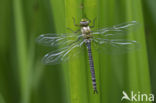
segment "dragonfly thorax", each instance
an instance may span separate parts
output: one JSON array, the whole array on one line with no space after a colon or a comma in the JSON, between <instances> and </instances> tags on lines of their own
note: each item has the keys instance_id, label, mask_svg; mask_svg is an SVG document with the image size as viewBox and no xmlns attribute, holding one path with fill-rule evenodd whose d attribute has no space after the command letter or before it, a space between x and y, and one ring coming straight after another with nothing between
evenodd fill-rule
<instances>
[{"instance_id":1,"label":"dragonfly thorax","mask_svg":"<svg viewBox=\"0 0 156 103\"><path fill-rule=\"evenodd\" d=\"M87 27L81 27L82 36L86 39L90 38L91 36L91 30L89 26L85 26Z\"/></svg>"}]
</instances>

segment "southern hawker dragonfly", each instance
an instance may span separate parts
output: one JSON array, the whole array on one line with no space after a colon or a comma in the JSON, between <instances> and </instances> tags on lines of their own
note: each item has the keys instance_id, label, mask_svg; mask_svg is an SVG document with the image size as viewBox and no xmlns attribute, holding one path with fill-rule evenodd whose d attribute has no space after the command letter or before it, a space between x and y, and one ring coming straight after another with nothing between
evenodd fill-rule
<instances>
[{"instance_id":1,"label":"southern hawker dragonfly","mask_svg":"<svg viewBox=\"0 0 156 103\"><path fill-rule=\"evenodd\" d=\"M79 48L84 46L81 45L86 45L88 52L88 57L90 66L90 70L92 78L92 83L94 91L94 93L97 93L96 80L95 75L94 64L92 56L92 53L91 44L95 44L98 49L103 50L111 50L116 52L116 50L122 51L122 49L127 50L131 49L135 47L136 41L134 40L128 40L127 41L126 36L131 29L136 27L134 26L137 24L136 21L131 21L110 27L102 28L95 30L92 31L91 28L93 28L95 23L95 19L93 22L93 26L89 26L89 25L91 22L90 20L86 19L82 19L79 24L76 24L74 19L74 22L75 26L79 26L80 28L78 31L74 32L70 29L73 32L71 33L50 34L43 34L38 37L37 40L38 43L44 45L52 47L63 47L60 49L58 49L49 53L46 54L43 58L43 62L46 64L55 64L60 63L63 61L69 60L68 59L70 56L71 58L71 51L75 49L77 50Z\"/></svg>"}]
</instances>

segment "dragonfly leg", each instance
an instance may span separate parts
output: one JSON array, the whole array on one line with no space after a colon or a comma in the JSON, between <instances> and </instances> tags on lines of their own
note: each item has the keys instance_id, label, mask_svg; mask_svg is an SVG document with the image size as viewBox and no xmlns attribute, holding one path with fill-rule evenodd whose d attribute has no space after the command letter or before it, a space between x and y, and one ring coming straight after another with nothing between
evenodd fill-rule
<instances>
[{"instance_id":1,"label":"dragonfly leg","mask_svg":"<svg viewBox=\"0 0 156 103\"><path fill-rule=\"evenodd\" d=\"M92 28L95 26L96 16L93 21L93 25L89 27Z\"/></svg>"},{"instance_id":2,"label":"dragonfly leg","mask_svg":"<svg viewBox=\"0 0 156 103\"><path fill-rule=\"evenodd\" d=\"M89 22L90 24L91 22L92 21L88 18L87 18Z\"/></svg>"},{"instance_id":3,"label":"dragonfly leg","mask_svg":"<svg viewBox=\"0 0 156 103\"><path fill-rule=\"evenodd\" d=\"M76 24L75 19L74 17L72 18L75 26L79 26L80 28L80 25L78 24Z\"/></svg>"},{"instance_id":4,"label":"dragonfly leg","mask_svg":"<svg viewBox=\"0 0 156 103\"><path fill-rule=\"evenodd\" d=\"M81 30L79 29L74 32L77 33Z\"/></svg>"},{"instance_id":5,"label":"dragonfly leg","mask_svg":"<svg viewBox=\"0 0 156 103\"><path fill-rule=\"evenodd\" d=\"M66 28L69 30L73 32L73 33L77 33L81 30L79 29L75 31L70 28Z\"/></svg>"}]
</instances>

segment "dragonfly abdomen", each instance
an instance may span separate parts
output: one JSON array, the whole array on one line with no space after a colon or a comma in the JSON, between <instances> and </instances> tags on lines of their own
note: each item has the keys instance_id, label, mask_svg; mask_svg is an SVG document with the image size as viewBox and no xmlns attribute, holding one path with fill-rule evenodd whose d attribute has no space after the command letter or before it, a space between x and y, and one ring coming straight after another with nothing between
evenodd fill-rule
<instances>
[{"instance_id":1,"label":"dragonfly abdomen","mask_svg":"<svg viewBox=\"0 0 156 103\"><path fill-rule=\"evenodd\" d=\"M94 68L94 64L92 56L91 45L91 41L89 40L88 39L86 44L88 49L88 58L89 56L88 60L89 58L90 70L92 78L92 86L93 84L94 93L97 93L96 83L95 72Z\"/></svg>"}]
</instances>

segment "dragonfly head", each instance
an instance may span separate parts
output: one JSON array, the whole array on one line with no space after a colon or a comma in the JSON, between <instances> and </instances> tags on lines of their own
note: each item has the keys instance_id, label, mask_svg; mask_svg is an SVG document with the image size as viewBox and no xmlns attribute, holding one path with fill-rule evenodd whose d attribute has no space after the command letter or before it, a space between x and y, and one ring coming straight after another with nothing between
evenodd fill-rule
<instances>
[{"instance_id":1,"label":"dragonfly head","mask_svg":"<svg viewBox=\"0 0 156 103\"><path fill-rule=\"evenodd\" d=\"M83 26L88 26L90 22L86 19L84 17L82 20L81 18L80 25Z\"/></svg>"}]
</instances>

